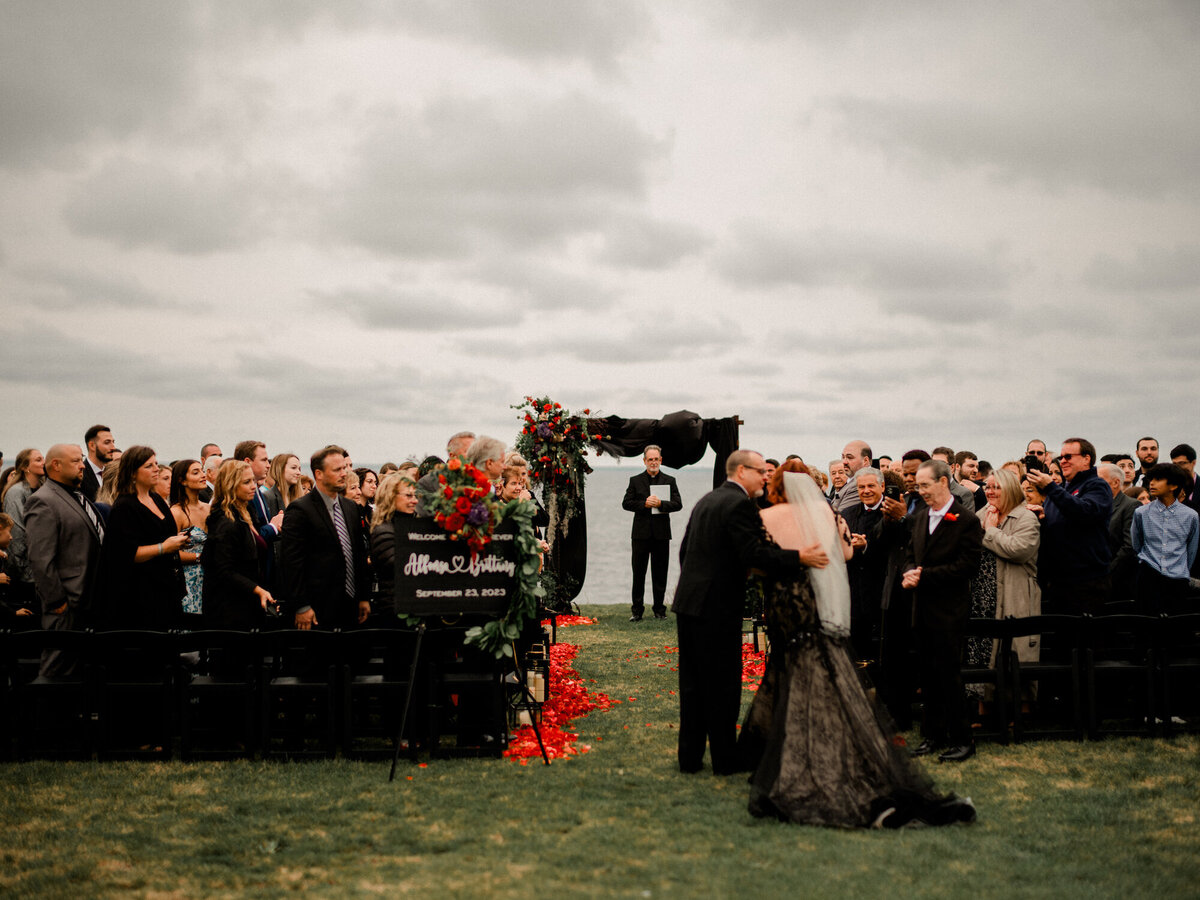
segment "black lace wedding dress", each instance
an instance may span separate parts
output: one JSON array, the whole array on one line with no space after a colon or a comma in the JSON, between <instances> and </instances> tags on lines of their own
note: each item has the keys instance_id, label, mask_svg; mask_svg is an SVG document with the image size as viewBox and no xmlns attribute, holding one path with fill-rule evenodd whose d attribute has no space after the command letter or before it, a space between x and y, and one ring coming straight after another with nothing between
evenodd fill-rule
<instances>
[{"instance_id":1,"label":"black lace wedding dress","mask_svg":"<svg viewBox=\"0 0 1200 900\"><path fill-rule=\"evenodd\" d=\"M821 632L813 591L806 573L791 581L766 580L763 590L771 650L762 682L743 725L738 748L748 766L758 765L751 778L750 813L762 817L773 816L797 823L841 827L898 827L974 821L975 811L969 800L939 794L902 747L893 743L894 728L882 706L870 699L849 652L849 638L834 638Z\"/></svg>"}]
</instances>

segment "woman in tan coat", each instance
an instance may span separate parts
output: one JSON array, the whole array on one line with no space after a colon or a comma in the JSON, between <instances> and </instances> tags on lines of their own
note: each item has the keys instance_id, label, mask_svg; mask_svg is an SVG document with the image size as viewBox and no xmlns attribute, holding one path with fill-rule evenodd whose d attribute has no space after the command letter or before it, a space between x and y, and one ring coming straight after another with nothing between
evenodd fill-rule
<instances>
[{"instance_id":1,"label":"woman in tan coat","mask_svg":"<svg viewBox=\"0 0 1200 900\"><path fill-rule=\"evenodd\" d=\"M1025 507L1026 498L1017 475L1004 469L991 472L984 485L988 506L979 513L984 529L983 548L996 556L996 618L1014 617L1021 618L1041 614L1041 593L1037 581L1037 559L1040 542L1040 523L1036 514ZM1035 635L1019 638L1014 644L1018 659L1024 662L1038 661L1040 651L1040 637ZM991 665L995 665L996 647L992 647Z\"/></svg>"}]
</instances>

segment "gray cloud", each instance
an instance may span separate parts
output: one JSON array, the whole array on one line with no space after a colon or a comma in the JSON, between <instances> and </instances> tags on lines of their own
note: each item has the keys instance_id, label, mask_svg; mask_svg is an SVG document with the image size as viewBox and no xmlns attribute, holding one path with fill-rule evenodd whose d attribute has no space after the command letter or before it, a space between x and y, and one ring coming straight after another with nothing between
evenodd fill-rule
<instances>
[{"instance_id":1,"label":"gray cloud","mask_svg":"<svg viewBox=\"0 0 1200 900\"><path fill-rule=\"evenodd\" d=\"M460 332L513 324L513 316L497 304L469 304L438 292L412 288L379 287L374 289L348 289L326 292L310 291L311 304L317 308L339 310L366 328L406 331L435 332Z\"/></svg>"},{"instance_id":2,"label":"gray cloud","mask_svg":"<svg viewBox=\"0 0 1200 900\"><path fill-rule=\"evenodd\" d=\"M865 289L876 294L885 310L938 318L948 311L929 299L952 303L956 315L965 320L984 320L1008 307L1003 293L1009 286L1012 268L994 255L976 254L951 246L941 246L891 234L841 233L830 231L790 233L743 221L735 227L731 241L719 251L715 261L718 272L733 284L748 288L786 286L811 287L834 286Z\"/></svg>"},{"instance_id":3,"label":"gray cloud","mask_svg":"<svg viewBox=\"0 0 1200 900\"><path fill-rule=\"evenodd\" d=\"M630 0L580 0L566 4L553 0L521 0L517 2L497 3L491 0L427 0L423 2L402 4L397 14L408 24L424 29L431 33L463 38L504 54L537 61L560 62L582 59L599 71L612 71L623 54L647 38L653 25L644 5Z\"/></svg>"},{"instance_id":4,"label":"gray cloud","mask_svg":"<svg viewBox=\"0 0 1200 900\"><path fill-rule=\"evenodd\" d=\"M459 257L479 249L506 248L524 249L559 242L565 237L594 229L609 217L613 205L641 198L648 165L665 153L665 145L645 134L631 118L612 107L578 93L550 99L517 96L506 101L447 99L434 102L419 114L389 112L355 152L342 182L330 193L341 199L325 221L332 236L385 254Z\"/></svg>"},{"instance_id":5,"label":"gray cloud","mask_svg":"<svg viewBox=\"0 0 1200 900\"><path fill-rule=\"evenodd\" d=\"M1173 292L1193 289L1200 286L1200 244L1180 244L1172 248L1139 246L1132 260L1120 260L1108 254L1099 254L1091 262L1083 276L1084 283L1091 287L1114 292L1135 292L1150 291Z\"/></svg>"},{"instance_id":6,"label":"gray cloud","mask_svg":"<svg viewBox=\"0 0 1200 900\"><path fill-rule=\"evenodd\" d=\"M654 363L666 360L701 360L721 355L741 345L744 341L743 332L737 324L723 317L711 318L707 316L690 318L667 314L647 318L645 322L633 325L621 331L602 334L592 330L559 340L556 350L585 363Z\"/></svg>"},{"instance_id":7,"label":"gray cloud","mask_svg":"<svg viewBox=\"0 0 1200 900\"><path fill-rule=\"evenodd\" d=\"M1030 179L1047 186L1091 185L1126 193L1160 193L1185 185L1194 190L1198 179L1195 159L1200 158L1200 112L1195 103L1151 105L1112 97L1073 101L1069 116L1039 95L1018 102L983 104L974 99L932 101L843 97L829 103L841 118L844 136L855 143L876 148L890 158L899 157L936 172L978 166L1002 179Z\"/></svg>"},{"instance_id":8,"label":"gray cloud","mask_svg":"<svg viewBox=\"0 0 1200 900\"><path fill-rule=\"evenodd\" d=\"M190 26L191 6L150 0L80 4L66 0L0 4L0 122L0 164L60 163L72 153L75 144L93 136L123 138L165 115L187 94L194 37Z\"/></svg>"},{"instance_id":9,"label":"gray cloud","mask_svg":"<svg viewBox=\"0 0 1200 900\"><path fill-rule=\"evenodd\" d=\"M501 288L512 295L514 304L511 308L522 309L553 310L578 309L600 311L611 307L618 292L595 278L584 278L563 272L551 266L513 258L494 258L468 270L468 276L485 285Z\"/></svg>"},{"instance_id":10,"label":"gray cloud","mask_svg":"<svg viewBox=\"0 0 1200 900\"><path fill-rule=\"evenodd\" d=\"M273 218L285 219L289 204L288 177L268 171L248 172L207 169L191 172L127 158L114 159L77 186L63 209L64 219L77 234L109 240L123 247L155 246L183 254L200 254L249 246L266 236Z\"/></svg>"},{"instance_id":11,"label":"gray cloud","mask_svg":"<svg viewBox=\"0 0 1200 900\"><path fill-rule=\"evenodd\" d=\"M670 267L684 258L705 249L712 241L699 228L683 223L669 222L640 217L626 216L608 224L603 230L605 245L599 256L600 261L613 266L652 270Z\"/></svg>"},{"instance_id":12,"label":"gray cloud","mask_svg":"<svg viewBox=\"0 0 1200 900\"><path fill-rule=\"evenodd\" d=\"M25 294L30 303L38 307L60 309L70 308L82 310L97 306L106 306L132 310L162 308L168 305L163 298L144 287L138 278L118 273L98 273L81 268L55 264L23 266L14 273L27 283Z\"/></svg>"}]
</instances>

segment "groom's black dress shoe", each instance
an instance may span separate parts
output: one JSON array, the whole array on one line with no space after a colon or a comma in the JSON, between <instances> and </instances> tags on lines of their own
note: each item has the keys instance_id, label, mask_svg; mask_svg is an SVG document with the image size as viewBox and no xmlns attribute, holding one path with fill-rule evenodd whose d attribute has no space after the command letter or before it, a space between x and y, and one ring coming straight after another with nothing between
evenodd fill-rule
<instances>
[{"instance_id":1,"label":"groom's black dress shoe","mask_svg":"<svg viewBox=\"0 0 1200 900\"><path fill-rule=\"evenodd\" d=\"M632 623L640 622L643 618L641 614L635 614L630 617L629 621Z\"/></svg>"},{"instance_id":2,"label":"groom's black dress shoe","mask_svg":"<svg viewBox=\"0 0 1200 900\"><path fill-rule=\"evenodd\" d=\"M910 756L914 757L918 757L930 755L939 750L943 745L930 739L925 739L915 748L910 752Z\"/></svg>"},{"instance_id":3,"label":"groom's black dress shoe","mask_svg":"<svg viewBox=\"0 0 1200 900\"><path fill-rule=\"evenodd\" d=\"M976 751L974 743L958 746L948 748L938 756L938 762L959 762L964 761L974 756Z\"/></svg>"}]
</instances>

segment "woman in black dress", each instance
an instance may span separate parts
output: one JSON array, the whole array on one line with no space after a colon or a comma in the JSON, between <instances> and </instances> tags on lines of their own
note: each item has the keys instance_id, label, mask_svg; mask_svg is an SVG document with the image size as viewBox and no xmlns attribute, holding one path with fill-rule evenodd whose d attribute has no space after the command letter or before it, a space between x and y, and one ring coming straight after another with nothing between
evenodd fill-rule
<instances>
[{"instance_id":1,"label":"woman in black dress","mask_svg":"<svg viewBox=\"0 0 1200 900\"><path fill-rule=\"evenodd\" d=\"M394 591L395 532L397 521L412 518L417 506L416 484L411 478L397 473L386 475L379 485L373 517L371 523L369 556L378 584L377 595L383 612L390 613Z\"/></svg>"},{"instance_id":2,"label":"woman in black dress","mask_svg":"<svg viewBox=\"0 0 1200 900\"><path fill-rule=\"evenodd\" d=\"M261 583L260 554L266 550L265 540L254 529L247 506L257 490L253 473L248 463L230 460L223 463L217 474L207 525L208 535L202 560L203 572L203 614L206 627L214 629L249 630L262 626L266 609L276 601Z\"/></svg>"},{"instance_id":3,"label":"woman in black dress","mask_svg":"<svg viewBox=\"0 0 1200 900\"><path fill-rule=\"evenodd\" d=\"M118 464L116 494L107 523L103 547L106 589L106 612L103 617L110 628L165 631L180 626L183 600L186 590L178 552L189 547L189 537L180 531L166 501L155 490L159 480L159 468L154 449L136 444L124 452Z\"/></svg>"},{"instance_id":4,"label":"woman in black dress","mask_svg":"<svg viewBox=\"0 0 1200 900\"><path fill-rule=\"evenodd\" d=\"M939 794L898 742L886 712L868 696L849 650L849 587L845 572L843 545L833 513L816 483L808 475L780 469L771 479L770 496L775 505L761 512L769 538L786 549L799 549L820 540L831 562L825 569L805 569L798 577L766 580L764 595L771 649L762 681L738 739L743 758L757 765L751 780L750 813L799 823L840 827L902 827L908 825L939 825L974 821L976 812L970 801Z\"/></svg>"}]
</instances>

